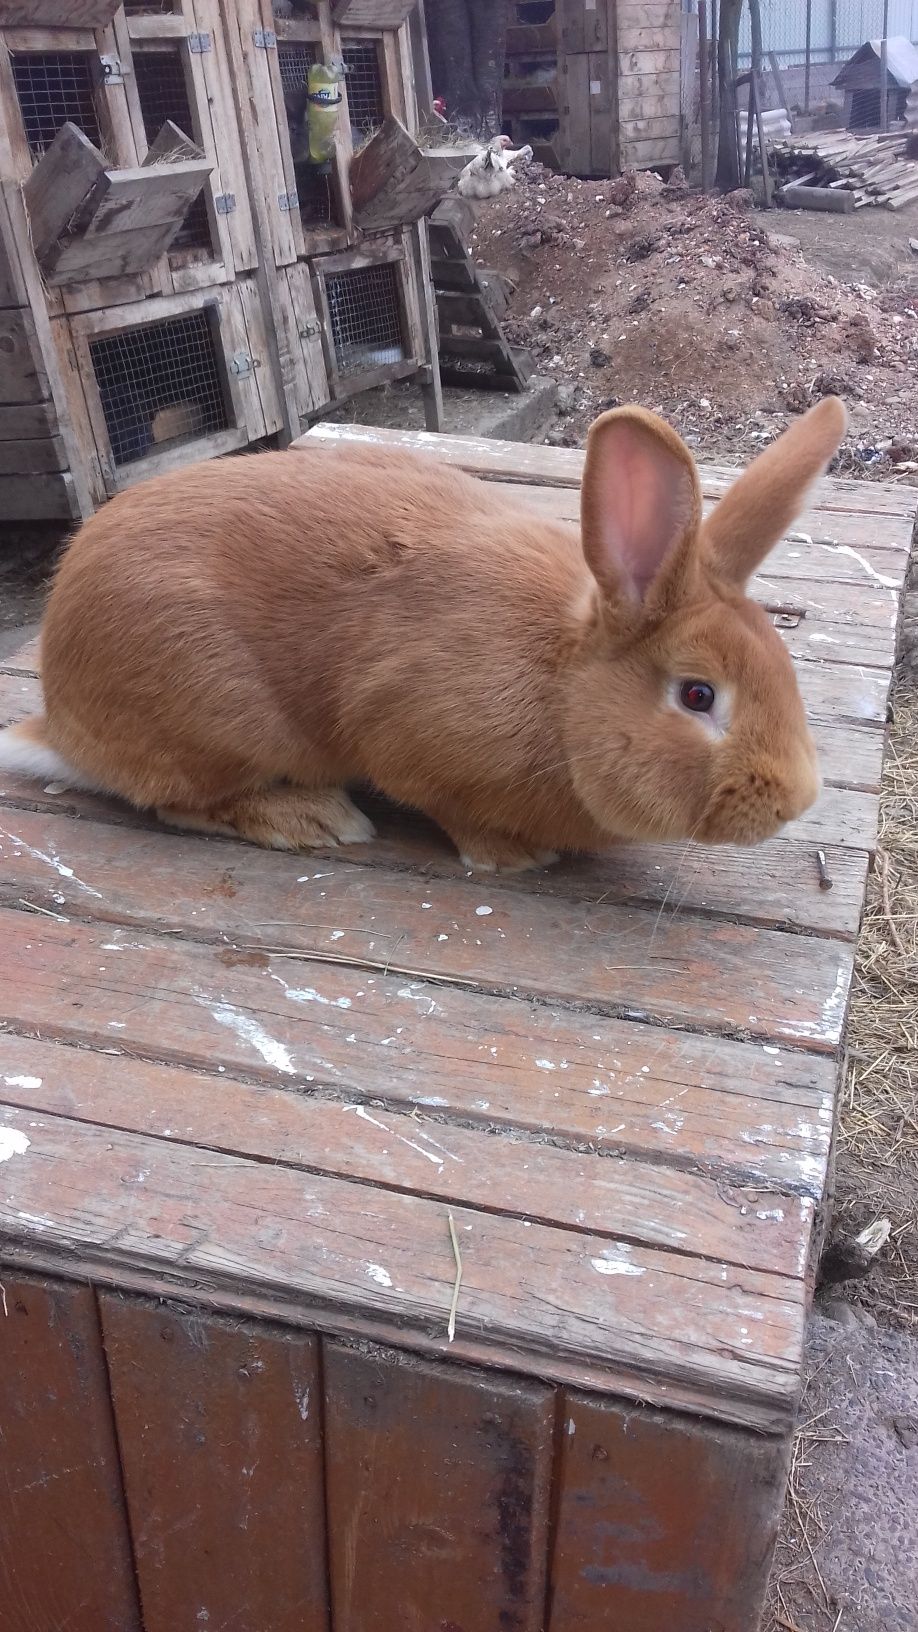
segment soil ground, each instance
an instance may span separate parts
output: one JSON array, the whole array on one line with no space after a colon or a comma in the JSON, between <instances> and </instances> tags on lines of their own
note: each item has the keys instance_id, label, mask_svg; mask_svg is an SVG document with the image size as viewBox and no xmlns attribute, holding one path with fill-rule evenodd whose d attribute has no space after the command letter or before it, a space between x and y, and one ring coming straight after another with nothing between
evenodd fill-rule
<instances>
[{"instance_id":1,"label":"soil ground","mask_svg":"<svg viewBox=\"0 0 918 1632\"><path fill-rule=\"evenodd\" d=\"M547 440L576 446L597 410L630 399L664 411L703 460L743 463L821 393L837 391L847 400L853 423L836 468L862 479L897 480L918 488L918 262L907 241L918 234L918 204L896 214L870 208L848 217L756 211L748 195L709 200L651 178L585 183L548 175L535 166L512 192L481 211L474 250L481 263L504 271L517 285L508 325L513 339L532 347L538 371L558 381L560 412ZM824 1288L810 1326L806 1387L765 1632L916 1632L918 1621L918 1097L918 573L913 567L911 643L904 643L894 695L882 803L881 843L859 950L837 1164L836 1231L843 1238L883 1215L891 1220L891 1237L867 1277ZM23 641L40 612L60 532L0 526L0 654Z\"/></svg>"}]
</instances>

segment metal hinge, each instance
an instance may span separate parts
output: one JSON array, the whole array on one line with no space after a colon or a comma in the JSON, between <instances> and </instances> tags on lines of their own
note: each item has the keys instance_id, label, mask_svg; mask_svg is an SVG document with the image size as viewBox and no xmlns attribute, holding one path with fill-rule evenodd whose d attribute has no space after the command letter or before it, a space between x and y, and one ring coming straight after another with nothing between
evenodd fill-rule
<instances>
[{"instance_id":1,"label":"metal hinge","mask_svg":"<svg viewBox=\"0 0 918 1632\"><path fill-rule=\"evenodd\" d=\"M123 84L124 76L122 64L117 55L111 54L104 54L99 56L104 82L112 85Z\"/></svg>"},{"instance_id":2,"label":"metal hinge","mask_svg":"<svg viewBox=\"0 0 918 1632\"><path fill-rule=\"evenodd\" d=\"M245 352L238 352L231 358L231 371L238 378L246 378L252 374L254 366L253 358Z\"/></svg>"},{"instance_id":3,"label":"metal hinge","mask_svg":"<svg viewBox=\"0 0 918 1632\"><path fill-rule=\"evenodd\" d=\"M278 201L281 212L296 211L299 207L298 191L294 190L284 193L278 194Z\"/></svg>"},{"instance_id":4,"label":"metal hinge","mask_svg":"<svg viewBox=\"0 0 918 1632\"><path fill-rule=\"evenodd\" d=\"M253 31L253 42L256 48L264 50L274 49L277 45L277 37L275 31L264 29L257 29Z\"/></svg>"},{"instance_id":5,"label":"metal hinge","mask_svg":"<svg viewBox=\"0 0 918 1632\"><path fill-rule=\"evenodd\" d=\"M221 215L227 215L236 211L236 195L230 191L216 196L214 201L216 212Z\"/></svg>"},{"instance_id":6,"label":"metal hinge","mask_svg":"<svg viewBox=\"0 0 918 1632\"><path fill-rule=\"evenodd\" d=\"M210 52L213 47L210 32L197 32L187 35L189 51L194 54L204 54Z\"/></svg>"}]
</instances>

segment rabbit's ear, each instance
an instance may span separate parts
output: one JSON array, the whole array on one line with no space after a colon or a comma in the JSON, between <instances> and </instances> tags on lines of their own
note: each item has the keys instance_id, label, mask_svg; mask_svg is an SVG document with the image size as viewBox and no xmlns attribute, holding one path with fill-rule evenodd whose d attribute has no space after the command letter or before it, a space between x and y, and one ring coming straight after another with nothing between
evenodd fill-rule
<instances>
[{"instance_id":1,"label":"rabbit's ear","mask_svg":"<svg viewBox=\"0 0 918 1632\"><path fill-rule=\"evenodd\" d=\"M701 515L700 485L693 457L676 433L656 415L637 407L624 407L604 414L594 422L589 432L581 495L582 544L587 562L607 598L661 609L681 591L690 557L694 556Z\"/></svg>"},{"instance_id":2,"label":"rabbit's ear","mask_svg":"<svg viewBox=\"0 0 918 1632\"><path fill-rule=\"evenodd\" d=\"M824 473L847 430L848 414L839 398L825 398L794 423L752 463L732 486L703 526L703 541L716 572L734 584L743 585L787 531L803 507L809 490Z\"/></svg>"}]
</instances>

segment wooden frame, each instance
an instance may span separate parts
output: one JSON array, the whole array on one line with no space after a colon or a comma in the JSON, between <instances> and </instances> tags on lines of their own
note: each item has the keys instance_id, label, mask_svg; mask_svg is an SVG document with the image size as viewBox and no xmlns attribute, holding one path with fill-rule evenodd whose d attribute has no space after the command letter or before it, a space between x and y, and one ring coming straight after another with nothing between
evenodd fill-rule
<instances>
[{"instance_id":1,"label":"wooden frame","mask_svg":"<svg viewBox=\"0 0 918 1632\"><path fill-rule=\"evenodd\" d=\"M312 274L317 306L322 316L323 339L330 392L334 400L344 399L384 383L406 377L418 371L425 361L419 328L417 290L410 258L403 243L374 243L372 247L319 258L312 262ZM396 273L396 294L401 342L405 356L398 361L356 374L342 374L335 351L326 283L328 277L371 268L379 265L392 265Z\"/></svg>"}]
</instances>

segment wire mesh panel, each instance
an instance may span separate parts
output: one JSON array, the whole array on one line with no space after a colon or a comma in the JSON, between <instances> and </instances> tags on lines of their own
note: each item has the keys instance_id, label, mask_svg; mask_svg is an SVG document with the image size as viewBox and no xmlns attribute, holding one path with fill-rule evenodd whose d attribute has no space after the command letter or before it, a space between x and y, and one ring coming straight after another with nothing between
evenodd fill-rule
<instances>
[{"instance_id":1,"label":"wire mesh panel","mask_svg":"<svg viewBox=\"0 0 918 1632\"><path fill-rule=\"evenodd\" d=\"M197 136L197 128L189 96L181 47L176 44L154 49L133 50L133 62L138 96L148 145L152 144L167 120L171 120L193 141ZM213 248L212 236L205 195L203 191L188 211L182 226L172 242L171 249Z\"/></svg>"},{"instance_id":2,"label":"wire mesh panel","mask_svg":"<svg viewBox=\"0 0 918 1632\"><path fill-rule=\"evenodd\" d=\"M405 360L406 354L402 334L396 266L389 263L326 276L326 289L333 342L338 370L341 375L352 375Z\"/></svg>"},{"instance_id":3,"label":"wire mesh panel","mask_svg":"<svg viewBox=\"0 0 918 1632\"><path fill-rule=\"evenodd\" d=\"M342 53L347 70L347 98L352 128L363 136L369 135L382 124L385 117L382 79L378 45L374 40L357 40L343 43Z\"/></svg>"},{"instance_id":4,"label":"wire mesh panel","mask_svg":"<svg viewBox=\"0 0 918 1632\"><path fill-rule=\"evenodd\" d=\"M280 72L301 217L306 225L328 225L336 220L336 204L332 175L321 173L317 166L309 162L307 119L307 81L309 69L319 56L319 48L314 42L280 41L277 48Z\"/></svg>"},{"instance_id":5,"label":"wire mesh panel","mask_svg":"<svg viewBox=\"0 0 918 1632\"><path fill-rule=\"evenodd\" d=\"M93 96L97 59L89 52L31 52L11 54L11 63L15 86L28 142L33 155L38 159L45 152L64 123L70 121L77 125L94 145L101 147L101 134Z\"/></svg>"},{"instance_id":6,"label":"wire mesh panel","mask_svg":"<svg viewBox=\"0 0 918 1632\"><path fill-rule=\"evenodd\" d=\"M121 466L147 454L227 428L229 421L218 366L214 335L206 313L200 312L156 323L141 328L105 336L90 342L90 353L115 466Z\"/></svg>"}]
</instances>

